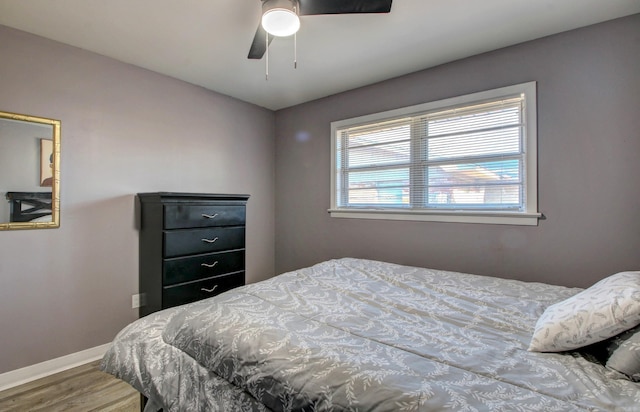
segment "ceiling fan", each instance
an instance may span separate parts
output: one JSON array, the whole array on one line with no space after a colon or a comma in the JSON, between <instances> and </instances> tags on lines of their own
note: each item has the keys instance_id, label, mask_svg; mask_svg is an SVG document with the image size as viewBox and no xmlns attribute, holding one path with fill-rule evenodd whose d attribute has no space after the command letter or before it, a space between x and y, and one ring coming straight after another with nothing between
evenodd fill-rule
<instances>
[{"instance_id":1,"label":"ceiling fan","mask_svg":"<svg viewBox=\"0 0 640 412\"><path fill-rule=\"evenodd\" d=\"M294 34L300 26L298 16L334 14L369 13L389 13L391 8L392 0L261 0L263 12L261 24L258 25L248 56L249 59L261 59L274 36L288 36Z\"/></svg>"}]
</instances>

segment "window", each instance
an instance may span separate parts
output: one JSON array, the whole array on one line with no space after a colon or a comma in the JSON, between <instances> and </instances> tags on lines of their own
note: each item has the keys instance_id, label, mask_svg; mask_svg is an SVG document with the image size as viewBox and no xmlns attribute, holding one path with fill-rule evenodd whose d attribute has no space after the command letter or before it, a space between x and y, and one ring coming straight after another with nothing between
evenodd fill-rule
<instances>
[{"instance_id":1,"label":"window","mask_svg":"<svg viewBox=\"0 0 640 412\"><path fill-rule=\"evenodd\" d=\"M332 203L330 213L335 217L444 221L478 223L536 225L540 215L537 211L536 106L536 83L531 82L332 123Z\"/></svg>"}]
</instances>

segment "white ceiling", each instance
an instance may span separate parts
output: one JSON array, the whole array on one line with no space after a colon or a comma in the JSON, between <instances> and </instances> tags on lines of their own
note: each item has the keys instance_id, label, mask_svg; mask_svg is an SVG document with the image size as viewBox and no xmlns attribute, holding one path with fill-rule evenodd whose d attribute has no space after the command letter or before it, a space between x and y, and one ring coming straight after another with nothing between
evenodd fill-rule
<instances>
[{"instance_id":1,"label":"white ceiling","mask_svg":"<svg viewBox=\"0 0 640 412\"><path fill-rule=\"evenodd\" d=\"M269 50L269 78L265 81L265 60L250 60L246 57L260 17L261 0L0 0L0 24L22 30L88 50L179 79L274 110L287 107L487 51L560 32L640 12L640 0L394 0L390 14L303 16L297 38L297 69L293 69L293 37L274 39Z\"/></svg>"}]
</instances>

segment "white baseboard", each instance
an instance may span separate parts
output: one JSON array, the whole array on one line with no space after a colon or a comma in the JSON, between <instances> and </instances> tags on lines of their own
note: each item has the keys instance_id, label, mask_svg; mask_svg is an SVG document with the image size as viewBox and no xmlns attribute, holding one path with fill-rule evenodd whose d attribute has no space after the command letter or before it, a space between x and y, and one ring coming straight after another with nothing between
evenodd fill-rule
<instances>
[{"instance_id":1,"label":"white baseboard","mask_svg":"<svg viewBox=\"0 0 640 412\"><path fill-rule=\"evenodd\" d=\"M30 382L62 371L100 359L105 353L112 343L108 343L99 346L36 364L4 373L0 375L0 391L4 390Z\"/></svg>"}]
</instances>

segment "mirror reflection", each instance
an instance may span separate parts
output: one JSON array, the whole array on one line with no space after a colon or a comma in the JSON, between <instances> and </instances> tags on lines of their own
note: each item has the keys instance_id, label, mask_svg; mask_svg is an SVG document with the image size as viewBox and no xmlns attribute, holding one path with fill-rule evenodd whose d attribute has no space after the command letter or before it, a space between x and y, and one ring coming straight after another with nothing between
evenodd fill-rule
<instances>
[{"instance_id":1,"label":"mirror reflection","mask_svg":"<svg viewBox=\"0 0 640 412\"><path fill-rule=\"evenodd\" d=\"M15 229L50 228L59 227L59 197L60 121L44 118L7 112L0 112L0 230Z\"/></svg>"}]
</instances>

